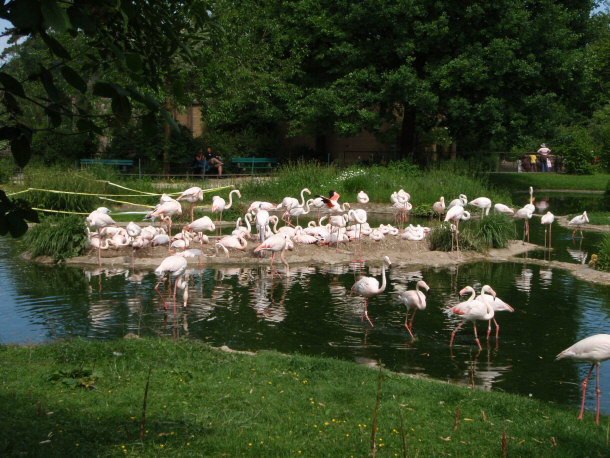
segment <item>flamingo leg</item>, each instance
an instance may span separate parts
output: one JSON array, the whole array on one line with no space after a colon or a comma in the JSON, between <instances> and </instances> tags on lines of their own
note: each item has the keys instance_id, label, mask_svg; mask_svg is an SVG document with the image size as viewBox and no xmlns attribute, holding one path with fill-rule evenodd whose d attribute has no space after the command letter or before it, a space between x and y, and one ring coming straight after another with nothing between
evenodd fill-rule
<instances>
[{"instance_id":1,"label":"flamingo leg","mask_svg":"<svg viewBox=\"0 0 610 458\"><path fill-rule=\"evenodd\" d=\"M454 338L456 333L461 327L464 323L464 321L462 321L454 330L452 333L450 341L450 347L452 346Z\"/></svg>"},{"instance_id":2,"label":"flamingo leg","mask_svg":"<svg viewBox=\"0 0 610 458\"><path fill-rule=\"evenodd\" d=\"M591 374L593 369L596 364L594 362L591 366L589 371L582 384L582 398L580 414L579 415L578 420L582 420L583 416L584 409L585 397L586 389L588 380Z\"/></svg>"},{"instance_id":3,"label":"flamingo leg","mask_svg":"<svg viewBox=\"0 0 610 458\"><path fill-rule=\"evenodd\" d=\"M473 328L474 330L475 340L479 348L479 350L483 350L482 349L478 336L476 326L476 322L473 321Z\"/></svg>"},{"instance_id":4,"label":"flamingo leg","mask_svg":"<svg viewBox=\"0 0 610 458\"><path fill-rule=\"evenodd\" d=\"M596 412L596 424L599 425L599 418L600 402L600 398L599 377L599 364L596 364L596 401L597 405Z\"/></svg>"},{"instance_id":5,"label":"flamingo leg","mask_svg":"<svg viewBox=\"0 0 610 458\"><path fill-rule=\"evenodd\" d=\"M547 243L547 231L545 228L545 236L544 245L546 249Z\"/></svg>"},{"instance_id":6,"label":"flamingo leg","mask_svg":"<svg viewBox=\"0 0 610 458\"><path fill-rule=\"evenodd\" d=\"M363 316L366 317L367 321L370 323L371 327L375 327L374 326L368 315L367 305L367 301L365 298L365 304Z\"/></svg>"},{"instance_id":7,"label":"flamingo leg","mask_svg":"<svg viewBox=\"0 0 610 458\"><path fill-rule=\"evenodd\" d=\"M191 222L195 221L194 220L194 202L191 202Z\"/></svg>"},{"instance_id":8,"label":"flamingo leg","mask_svg":"<svg viewBox=\"0 0 610 458\"><path fill-rule=\"evenodd\" d=\"M493 321L496 327L496 339L498 339L500 326L499 325L496 320L494 316Z\"/></svg>"},{"instance_id":9,"label":"flamingo leg","mask_svg":"<svg viewBox=\"0 0 610 458\"><path fill-rule=\"evenodd\" d=\"M552 224L550 224L549 227L549 248L551 248L551 242L552 228Z\"/></svg>"},{"instance_id":10,"label":"flamingo leg","mask_svg":"<svg viewBox=\"0 0 610 458\"><path fill-rule=\"evenodd\" d=\"M164 279L162 278L155 286L154 288L160 296L164 305L164 309L167 310L168 308L163 296L159 290L158 287L163 281Z\"/></svg>"},{"instance_id":11,"label":"flamingo leg","mask_svg":"<svg viewBox=\"0 0 610 458\"><path fill-rule=\"evenodd\" d=\"M272 279L275 273L278 277L281 278L282 278L280 273L275 270L273 266L274 258L276 254L276 252L273 252L271 259L271 266L270 264L271 272Z\"/></svg>"},{"instance_id":12,"label":"flamingo leg","mask_svg":"<svg viewBox=\"0 0 610 458\"><path fill-rule=\"evenodd\" d=\"M177 287L178 277L176 277L175 281L173 294L174 308L174 316L176 313L176 295Z\"/></svg>"},{"instance_id":13,"label":"flamingo leg","mask_svg":"<svg viewBox=\"0 0 610 458\"><path fill-rule=\"evenodd\" d=\"M414 309L409 325L409 327L412 331L413 320L414 320L415 313L417 310L418 309Z\"/></svg>"},{"instance_id":14,"label":"flamingo leg","mask_svg":"<svg viewBox=\"0 0 610 458\"><path fill-rule=\"evenodd\" d=\"M407 308L407 312L404 325L405 327L409 333L412 339L414 339L410 326L412 326L412 318L411 320L411 324L407 324L408 320L409 311ZM414 311L413 315L413 317L415 313Z\"/></svg>"}]
</instances>

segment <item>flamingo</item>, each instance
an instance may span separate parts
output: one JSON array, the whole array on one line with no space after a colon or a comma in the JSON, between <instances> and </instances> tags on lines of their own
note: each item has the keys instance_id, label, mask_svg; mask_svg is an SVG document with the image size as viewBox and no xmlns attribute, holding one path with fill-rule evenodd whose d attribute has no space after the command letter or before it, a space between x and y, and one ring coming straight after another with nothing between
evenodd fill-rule
<instances>
[{"instance_id":1,"label":"flamingo","mask_svg":"<svg viewBox=\"0 0 610 458\"><path fill-rule=\"evenodd\" d=\"M297 226L299 217L308 214L310 211L310 205L313 201L313 199L310 199L306 201L304 206L299 205L290 209L287 210L288 216L288 220L289 222L291 217L296 217Z\"/></svg>"},{"instance_id":2,"label":"flamingo","mask_svg":"<svg viewBox=\"0 0 610 458\"><path fill-rule=\"evenodd\" d=\"M260 242L265 242L266 233L269 226L270 217L269 212L261 206L256 210L255 224L258 232Z\"/></svg>"},{"instance_id":3,"label":"flamingo","mask_svg":"<svg viewBox=\"0 0 610 458\"><path fill-rule=\"evenodd\" d=\"M361 190L357 195L357 202L360 204L365 204L369 202L369 197L365 192Z\"/></svg>"},{"instance_id":4,"label":"flamingo","mask_svg":"<svg viewBox=\"0 0 610 458\"><path fill-rule=\"evenodd\" d=\"M492 200L486 197L479 197L469 202L469 206L470 205L480 208L482 211L482 218L485 216L489 215L490 207L491 209Z\"/></svg>"},{"instance_id":5,"label":"flamingo","mask_svg":"<svg viewBox=\"0 0 610 458\"><path fill-rule=\"evenodd\" d=\"M361 262L365 261L362 258L362 225L367 222L367 212L362 209L358 209L354 210L348 210L348 219L350 222L354 222L358 224L358 240L357 242L360 254L360 258L359 261Z\"/></svg>"},{"instance_id":6,"label":"flamingo","mask_svg":"<svg viewBox=\"0 0 610 458\"><path fill-rule=\"evenodd\" d=\"M464 194L460 194L458 198L451 201L447 207L447 211L448 210L458 205L463 207L467 205L468 201L467 196Z\"/></svg>"},{"instance_id":7,"label":"flamingo","mask_svg":"<svg viewBox=\"0 0 610 458\"><path fill-rule=\"evenodd\" d=\"M568 225L575 225L576 227L573 232L572 235L572 239L574 239L574 236L577 230L580 229L580 232L581 238L584 238L582 230L582 225L589 223L589 219L585 210L582 214L575 217L571 219L568 223Z\"/></svg>"},{"instance_id":8,"label":"flamingo","mask_svg":"<svg viewBox=\"0 0 610 458\"><path fill-rule=\"evenodd\" d=\"M238 250L245 251L247 247L247 242L242 235L236 236L230 235L222 238L215 244L216 254L218 253L218 248L222 248L225 252L227 259L229 256L228 248L236 249Z\"/></svg>"},{"instance_id":9,"label":"flamingo","mask_svg":"<svg viewBox=\"0 0 610 458\"><path fill-rule=\"evenodd\" d=\"M271 236L264 242L254 249L254 253L261 251L272 251L273 253L271 259L271 277L276 273L280 279L281 275L273 267L274 258L278 251L280 253L281 259L286 267L286 272L288 273L289 266L285 258L284 253L286 249L292 249L289 234L278 233Z\"/></svg>"},{"instance_id":10,"label":"flamingo","mask_svg":"<svg viewBox=\"0 0 610 458\"><path fill-rule=\"evenodd\" d=\"M414 337L412 333L412 325L416 310L425 310L426 306L426 295L418 289L421 287L429 291L429 286L422 280L417 282L415 290L410 290L404 291L399 294L399 298L406 307L407 311L404 325L413 339ZM410 309L413 309L413 312L410 323L408 323L408 317Z\"/></svg>"},{"instance_id":11,"label":"flamingo","mask_svg":"<svg viewBox=\"0 0 610 458\"><path fill-rule=\"evenodd\" d=\"M610 359L610 335L606 334L597 334L583 339L563 351L557 355L556 359L570 358L592 363L591 367L587 375L582 384L582 400L580 413L578 419L582 421L583 415L586 389L588 380L595 365L596 369L596 398L597 402L596 419L596 424L599 425L600 396L599 381L599 366L601 362Z\"/></svg>"},{"instance_id":12,"label":"flamingo","mask_svg":"<svg viewBox=\"0 0 610 458\"><path fill-rule=\"evenodd\" d=\"M203 201L203 190L199 187L191 187L183 192L176 200L179 201L184 200L190 202L191 206L190 210L191 216L191 223L194 219L194 205L196 201Z\"/></svg>"},{"instance_id":13,"label":"flamingo","mask_svg":"<svg viewBox=\"0 0 610 458\"><path fill-rule=\"evenodd\" d=\"M290 196L285 197L279 205L277 205L276 210L281 208L285 210L284 214L281 216L283 221L288 216L287 212L294 207L301 206L305 206L305 200L304 193L311 195L311 191L307 188L303 188L300 194L301 198L301 202L299 204L299 200L293 197L288 197Z\"/></svg>"},{"instance_id":14,"label":"flamingo","mask_svg":"<svg viewBox=\"0 0 610 458\"><path fill-rule=\"evenodd\" d=\"M499 335L499 329L500 327L495 318L495 313L502 311L514 312L514 309L504 301L497 297L492 297L491 295L487 295L486 299L490 301L494 310L494 317L488 321L487 339L489 339L491 332L491 321L493 321L496 327L496 340ZM460 296L469 292L472 293L468 301L472 301L475 300L475 290L471 286L467 286L460 291ZM481 301L481 294L476 299Z\"/></svg>"},{"instance_id":15,"label":"flamingo","mask_svg":"<svg viewBox=\"0 0 610 458\"><path fill-rule=\"evenodd\" d=\"M450 221L454 221L456 229L455 231L455 235L457 251L459 251L459 240L458 236L459 232L459 222L464 215L465 211L462 205L457 204L452 207L448 208L444 221L446 222ZM453 231L452 233L452 250L453 248Z\"/></svg>"},{"instance_id":16,"label":"flamingo","mask_svg":"<svg viewBox=\"0 0 610 458\"><path fill-rule=\"evenodd\" d=\"M534 214L536 209L534 204L533 203L534 199L533 194L533 187L530 186L529 189L530 200L528 204L527 204L522 208L525 208L531 210L532 214L533 212Z\"/></svg>"},{"instance_id":17,"label":"flamingo","mask_svg":"<svg viewBox=\"0 0 610 458\"><path fill-rule=\"evenodd\" d=\"M474 330L475 339L480 351L482 348L478 338L476 327L476 320L491 320L494 316L494 311L493 307L489 302L485 293L488 292L495 298L497 293L488 285L484 285L481 291L481 300L470 300L459 304L449 309L450 312L461 317L462 321L454 330L451 335L450 346L451 348L456 333L466 321L472 321ZM460 293L460 295L467 292L465 287Z\"/></svg>"},{"instance_id":18,"label":"flamingo","mask_svg":"<svg viewBox=\"0 0 610 458\"><path fill-rule=\"evenodd\" d=\"M541 219L541 223L545 225L548 225L549 239L549 245L548 243L549 249L551 246L551 241L552 225L554 221L555 217L550 211L543 215ZM545 228L545 248L547 245L547 231Z\"/></svg>"},{"instance_id":19,"label":"flamingo","mask_svg":"<svg viewBox=\"0 0 610 458\"><path fill-rule=\"evenodd\" d=\"M241 216L237 219L235 228L232 232L232 235L241 235L245 238L251 238L251 221L252 215L249 213L245 213L244 220L247 226L241 226Z\"/></svg>"},{"instance_id":20,"label":"flamingo","mask_svg":"<svg viewBox=\"0 0 610 458\"><path fill-rule=\"evenodd\" d=\"M216 228L215 224L212 221L208 216L204 216L192 222L184 227L184 231L189 231L197 234L201 247L203 244L204 238L206 237L203 233L204 231L213 232Z\"/></svg>"},{"instance_id":21,"label":"flamingo","mask_svg":"<svg viewBox=\"0 0 610 458\"><path fill-rule=\"evenodd\" d=\"M221 230L222 218L222 214L224 210L231 208L232 204L232 196L235 192L239 198L241 198L241 194L239 190L235 189L229 192L229 202L227 205L225 199L219 196L213 196L212 208L212 212L217 213L216 225L220 235Z\"/></svg>"},{"instance_id":22,"label":"flamingo","mask_svg":"<svg viewBox=\"0 0 610 458\"><path fill-rule=\"evenodd\" d=\"M337 238L336 249L338 252L338 246L340 239L339 235L341 230L345 228L347 224L349 217L347 214L342 214L340 215L335 215L331 216L329 220L331 227L336 228Z\"/></svg>"},{"instance_id":23,"label":"flamingo","mask_svg":"<svg viewBox=\"0 0 610 458\"><path fill-rule=\"evenodd\" d=\"M162 283L165 273L169 276L174 275L175 280L173 297L174 303L174 313L176 313L176 290L178 286L178 280L184 276L187 265L187 260L181 256L169 256L164 259L155 271L155 274L163 277L161 278L154 288L158 293L160 295L164 305L164 309L167 310L168 308L163 296L157 287ZM170 289L171 287L171 280L170 282Z\"/></svg>"},{"instance_id":24,"label":"flamingo","mask_svg":"<svg viewBox=\"0 0 610 458\"><path fill-rule=\"evenodd\" d=\"M435 202L432 207L433 211L439 214L439 222L441 217L441 216L444 212L446 207L445 202L444 196L441 196L439 201Z\"/></svg>"},{"instance_id":25,"label":"flamingo","mask_svg":"<svg viewBox=\"0 0 610 458\"><path fill-rule=\"evenodd\" d=\"M515 213L513 209L504 204L500 203L496 203L494 206L494 212L504 214L510 215L511 217Z\"/></svg>"},{"instance_id":26,"label":"flamingo","mask_svg":"<svg viewBox=\"0 0 610 458\"><path fill-rule=\"evenodd\" d=\"M177 201L173 199L169 198L169 200L165 200L158 204L153 211L148 213L143 220L150 220L154 221L157 217L161 217L162 220L168 222L168 229L170 240L171 236L172 216L182 214L182 209L181 204Z\"/></svg>"},{"instance_id":27,"label":"flamingo","mask_svg":"<svg viewBox=\"0 0 610 458\"><path fill-rule=\"evenodd\" d=\"M366 317L372 328L374 326L369 317L367 309L369 299L374 296L383 292L386 287L386 277L385 273L386 269L386 265L391 269L391 262L389 257L385 256L383 261L382 270L382 283L380 287L377 278L371 277L362 277L352 286L350 294L356 293L364 297L364 311L362 315L362 320Z\"/></svg>"},{"instance_id":28,"label":"flamingo","mask_svg":"<svg viewBox=\"0 0 610 458\"><path fill-rule=\"evenodd\" d=\"M514 215L514 217L520 219L524 219L525 223L524 234L523 239L527 236L528 244L529 242L529 219L531 219L533 214L533 211L528 206L524 206L524 207L518 210L517 211Z\"/></svg>"},{"instance_id":29,"label":"flamingo","mask_svg":"<svg viewBox=\"0 0 610 458\"><path fill-rule=\"evenodd\" d=\"M250 205L247 211L248 213L252 212L253 213L260 208L269 211L274 210L276 209L276 205L272 203L264 201L255 201L250 204Z\"/></svg>"},{"instance_id":30,"label":"flamingo","mask_svg":"<svg viewBox=\"0 0 610 458\"><path fill-rule=\"evenodd\" d=\"M86 224L90 229L97 230L99 235L99 232L102 228L110 226L116 226L116 222L109 216L110 210L105 207L99 207L88 215L86 219ZM101 269L101 253L102 245L101 238L98 244L98 264Z\"/></svg>"}]
</instances>

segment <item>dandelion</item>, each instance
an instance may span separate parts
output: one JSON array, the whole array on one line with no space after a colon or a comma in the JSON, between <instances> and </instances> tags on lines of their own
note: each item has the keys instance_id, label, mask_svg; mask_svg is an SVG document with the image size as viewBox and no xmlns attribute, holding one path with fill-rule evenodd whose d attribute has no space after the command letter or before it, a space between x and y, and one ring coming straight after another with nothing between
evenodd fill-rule
<instances>
[{"instance_id":1,"label":"dandelion","mask_svg":"<svg viewBox=\"0 0 610 458\"><path fill-rule=\"evenodd\" d=\"M135 416L131 416L130 418L131 420L135 420Z\"/></svg>"},{"instance_id":2,"label":"dandelion","mask_svg":"<svg viewBox=\"0 0 610 458\"><path fill-rule=\"evenodd\" d=\"M247 445L252 446L252 443L251 442Z\"/></svg>"},{"instance_id":3,"label":"dandelion","mask_svg":"<svg viewBox=\"0 0 610 458\"><path fill-rule=\"evenodd\" d=\"M346 437L350 437L350 434L348 433L346 433Z\"/></svg>"},{"instance_id":4,"label":"dandelion","mask_svg":"<svg viewBox=\"0 0 610 458\"><path fill-rule=\"evenodd\" d=\"M160 444L160 447L163 448L164 448L164 444Z\"/></svg>"},{"instance_id":5,"label":"dandelion","mask_svg":"<svg viewBox=\"0 0 610 458\"><path fill-rule=\"evenodd\" d=\"M188 442L185 444L188 446L190 446L190 443Z\"/></svg>"},{"instance_id":6,"label":"dandelion","mask_svg":"<svg viewBox=\"0 0 610 458\"><path fill-rule=\"evenodd\" d=\"M79 447L79 443L76 443L75 446L78 447Z\"/></svg>"}]
</instances>

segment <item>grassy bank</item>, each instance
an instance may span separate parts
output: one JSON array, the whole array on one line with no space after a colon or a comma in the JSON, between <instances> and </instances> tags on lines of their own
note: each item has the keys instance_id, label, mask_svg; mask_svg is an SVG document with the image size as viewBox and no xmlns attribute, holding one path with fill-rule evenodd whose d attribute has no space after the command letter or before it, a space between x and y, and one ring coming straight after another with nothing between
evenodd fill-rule
<instances>
[{"instance_id":1,"label":"grassy bank","mask_svg":"<svg viewBox=\"0 0 610 458\"><path fill-rule=\"evenodd\" d=\"M489 173L488 178L490 184L501 189L505 189L509 191L527 191L530 185L537 189L580 190L606 191L610 178L610 174L578 175L570 175L550 173Z\"/></svg>"},{"instance_id":2,"label":"grassy bank","mask_svg":"<svg viewBox=\"0 0 610 458\"><path fill-rule=\"evenodd\" d=\"M487 392L383 372L376 426L374 417L379 375L377 370L337 360L264 353L256 356L212 350L203 344L184 340L176 342L148 339L107 342L70 341L30 347L0 346L2 362L0 451L3 455L74 456L144 455L149 456L291 456L367 456L371 450L372 430L379 456L403 456L402 420L408 452L411 456L501 456L504 433L508 456L584 456L608 453L607 417L603 417L599 428L589 412L581 422L576 420L577 410L500 392ZM150 371L142 441L140 437L144 395Z\"/></svg>"}]
</instances>

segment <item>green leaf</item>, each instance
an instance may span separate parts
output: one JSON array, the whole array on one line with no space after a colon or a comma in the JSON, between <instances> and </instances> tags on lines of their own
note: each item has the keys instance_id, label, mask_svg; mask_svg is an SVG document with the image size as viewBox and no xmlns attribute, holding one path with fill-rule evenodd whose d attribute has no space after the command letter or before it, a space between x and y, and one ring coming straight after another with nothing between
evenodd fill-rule
<instances>
[{"instance_id":1,"label":"green leaf","mask_svg":"<svg viewBox=\"0 0 610 458\"><path fill-rule=\"evenodd\" d=\"M127 96L119 95L112 98L112 105L113 113L124 120L128 120L131 116L132 107L130 102Z\"/></svg>"},{"instance_id":2,"label":"green leaf","mask_svg":"<svg viewBox=\"0 0 610 458\"><path fill-rule=\"evenodd\" d=\"M61 113L60 113L58 104L52 104L47 106L44 110L46 115L47 116L52 127L56 128L60 126L62 121Z\"/></svg>"},{"instance_id":3,"label":"green leaf","mask_svg":"<svg viewBox=\"0 0 610 458\"><path fill-rule=\"evenodd\" d=\"M50 71L45 68L41 68L40 79L46 92L50 99L58 102L60 98L60 94L54 84L53 77Z\"/></svg>"},{"instance_id":4,"label":"green leaf","mask_svg":"<svg viewBox=\"0 0 610 458\"><path fill-rule=\"evenodd\" d=\"M63 66L61 69L62 76L63 76L67 83L82 93L86 93L87 89L87 84L83 79L75 70L68 66Z\"/></svg>"},{"instance_id":5,"label":"green leaf","mask_svg":"<svg viewBox=\"0 0 610 458\"><path fill-rule=\"evenodd\" d=\"M21 218L17 212L9 212L7 216L8 228L10 233L13 238L17 238L20 237L26 233L28 228L27 224L24 219Z\"/></svg>"},{"instance_id":6,"label":"green leaf","mask_svg":"<svg viewBox=\"0 0 610 458\"><path fill-rule=\"evenodd\" d=\"M82 118L77 120L76 125L78 130L81 131L85 132L87 131L91 131L100 135L102 135L102 131L94 122L89 119L84 119Z\"/></svg>"},{"instance_id":7,"label":"green leaf","mask_svg":"<svg viewBox=\"0 0 610 458\"><path fill-rule=\"evenodd\" d=\"M65 10L59 6L55 0L42 0L41 5L41 11L44 18L44 25L53 29L60 33L65 32L69 24L68 18Z\"/></svg>"},{"instance_id":8,"label":"green leaf","mask_svg":"<svg viewBox=\"0 0 610 458\"><path fill-rule=\"evenodd\" d=\"M181 100L184 98L185 92L184 86L180 80L176 80L173 84L172 86L172 90L174 95L177 100Z\"/></svg>"},{"instance_id":9,"label":"green leaf","mask_svg":"<svg viewBox=\"0 0 610 458\"><path fill-rule=\"evenodd\" d=\"M2 102L5 106L9 112L15 115L19 115L22 114L21 107L17 100L13 95L13 94L9 92L5 92L3 97Z\"/></svg>"},{"instance_id":10,"label":"green leaf","mask_svg":"<svg viewBox=\"0 0 610 458\"><path fill-rule=\"evenodd\" d=\"M155 115L153 113L149 113L141 118L142 124L142 128L145 135L152 138L157 134L159 129Z\"/></svg>"},{"instance_id":11,"label":"green leaf","mask_svg":"<svg viewBox=\"0 0 610 458\"><path fill-rule=\"evenodd\" d=\"M67 60L71 60L71 56L69 52L65 49L61 43L54 38L43 32L41 32L41 37L45 43L52 52L59 57Z\"/></svg>"},{"instance_id":12,"label":"green leaf","mask_svg":"<svg viewBox=\"0 0 610 458\"><path fill-rule=\"evenodd\" d=\"M171 127L175 132L180 133L180 129L178 125L174 119L168 111L164 109L161 109L160 112L163 117L165 120Z\"/></svg>"},{"instance_id":13,"label":"green leaf","mask_svg":"<svg viewBox=\"0 0 610 458\"><path fill-rule=\"evenodd\" d=\"M2 126L4 127L0 127L0 140L9 140L13 138L18 136L21 132L19 128L15 126Z\"/></svg>"},{"instance_id":14,"label":"green leaf","mask_svg":"<svg viewBox=\"0 0 610 458\"><path fill-rule=\"evenodd\" d=\"M0 216L0 235L4 236L8 233L9 229L8 216L3 214L1 215Z\"/></svg>"},{"instance_id":15,"label":"green leaf","mask_svg":"<svg viewBox=\"0 0 610 458\"><path fill-rule=\"evenodd\" d=\"M93 34L97 29L95 21L78 6L72 5L67 9L67 13L71 23L74 28L81 29L88 34Z\"/></svg>"},{"instance_id":16,"label":"green leaf","mask_svg":"<svg viewBox=\"0 0 610 458\"><path fill-rule=\"evenodd\" d=\"M11 3L8 17L15 27L22 29L37 29L42 25L43 17L40 10L40 6L38 2L34 0L19 0Z\"/></svg>"},{"instance_id":17,"label":"green leaf","mask_svg":"<svg viewBox=\"0 0 610 458\"><path fill-rule=\"evenodd\" d=\"M31 154L30 144L30 140L26 136L22 134L12 139L10 143L11 149L12 154L15 161L19 167L24 167L29 161Z\"/></svg>"},{"instance_id":18,"label":"green leaf","mask_svg":"<svg viewBox=\"0 0 610 458\"><path fill-rule=\"evenodd\" d=\"M118 95L115 85L101 81L94 83L93 94L97 96L109 98L113 98Z\"/></svg>"},{"instance_id":19,"label":"green leaf","mask_svg":"<svg viewBox=\"0 0 610 458\"><path fill-rule=\"evenodd\" d=\"M142 61L141 56L135 53L129 53L125 55L125 60L126 64L129 69L130 70L134 72L140 72L142 69Z\"/></svg>"},{"instance_id":20,"label":"green leaf","mask_svg":"<svg viewBox=\"0 0 610 458\"><path fill-rule=\"evenodd\" d=\"M25 97L25 93L23 87L20 82L10 75L4 72L0 72L0 83L4 86L5 90L11 92L15 95L21 97Z\"/></svg>"}]
</instances>

